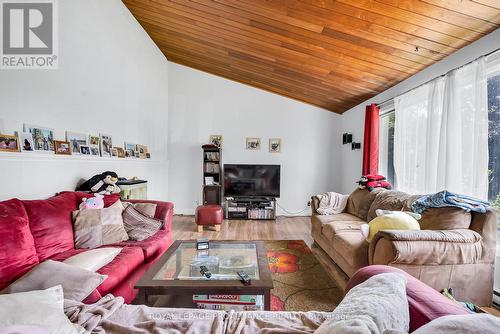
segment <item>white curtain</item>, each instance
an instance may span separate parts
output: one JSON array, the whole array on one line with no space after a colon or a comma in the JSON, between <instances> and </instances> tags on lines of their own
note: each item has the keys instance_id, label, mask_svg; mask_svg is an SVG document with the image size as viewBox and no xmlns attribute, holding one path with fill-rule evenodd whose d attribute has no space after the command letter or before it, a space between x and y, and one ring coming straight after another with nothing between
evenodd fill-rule
<instances>
[{"instance_id":1,"label":"white curtain","mask_svg":"<svg viewBox=\"0 0 500 334\"><path fill-rule=\"evenodd\" d=\"M487 85L484 57L395 98L395 117L394 162L397 189L416 194L421 194L446 190L472 196L486 200L488 193L488 130Z\"/></svg>"}]
</instances>

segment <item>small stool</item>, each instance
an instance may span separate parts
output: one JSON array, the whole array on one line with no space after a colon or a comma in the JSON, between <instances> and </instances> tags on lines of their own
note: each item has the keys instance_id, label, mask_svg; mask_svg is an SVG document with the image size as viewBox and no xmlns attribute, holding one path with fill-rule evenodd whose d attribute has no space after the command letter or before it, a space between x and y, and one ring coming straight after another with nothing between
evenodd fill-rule
<instances>
[{"instance_id":1,"label":"small stool","mask_svg":"<svg viewBox=\"0 0 500 334\"><path fill-rule=\"evenodd\" d=\"M223 211L221 205L200 205L196 209L195 221L198 227L198 232L203 232L203 226L215 226L215 230L218 232L220 231L220 227L223 220Z\"/></svg>"}]
</instances>

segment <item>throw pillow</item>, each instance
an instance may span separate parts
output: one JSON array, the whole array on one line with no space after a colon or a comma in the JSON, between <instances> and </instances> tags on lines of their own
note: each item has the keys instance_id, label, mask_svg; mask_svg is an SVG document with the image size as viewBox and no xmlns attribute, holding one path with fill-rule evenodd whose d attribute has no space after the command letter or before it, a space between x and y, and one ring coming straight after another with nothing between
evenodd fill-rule
<instances>
[{"instance_id":1,"label":"throw pillow","mask_svg":"<svg viewBox=\"0 0 500 334\"><path fill-rule=\"evenodd\" d=\"M64 263L94 272L98 271L101 268L108 264L121 252L122 248L110 247L108 248L102 248L89 250L75 255L70 257L63 261Z\"/></svg>"},{"instance_id":2,"label":"throw pillow","mask_svg":"<svg viewBox=\"0 0 500 334\"><path fill-rule=\"evenodd\" d=\"M163 221L154 218L148 217L136 210L134 206L130 205L125 209L123 214L123 218L125 229L130 239L137 241L141 241L151 236L160 230L159 229L163 226Z\"/></svg>"},{"instance_id":3,"label":"throw pillow","mask_svg":"<svg viewBox=\"0 0 500 334\"><path fill-rule=\"evenodd\" d=\"M157 204L151 203L139 203L121 202L119 199L118 201L114 203L111 207L120 207L123 211L130 205L131 205L138 211L144 215L149 217L154 218L156 212Z\"/></svg>"},{"instance_id":4,"label":"throw pillow","mask_svg":"<svg viewBox=\"0 0 500 334\"><path fill-rule=\"evenodd\" d=\"M96 273L60 262L48 260L37 265L27 273L3 290L2 293L15 293L46 289L60 284L64 290L64 298L77 301L82 301L94 291L108 276Z\"/></svg>"},{"instance_id":5,"label":"throw pillow","mask_svg":"<svg viewBox=\"0 0 500 334\"><path fill-rule=\"evenodd\" d=\"M389 331L408 333L409 327L409 309L406 292L406 278L400 274L394 273L384 273L374 276L362 283L351 289L325 322L313 333L317 334L344 333L382 333Z\"/></svg>"},{"instance_id":6,"label":"throw pillow","mask_svg":"<svg viewBox=\"0 0 500 334\"><path fill-rule=\"evenodd\" d=\"M79 210L73 211L73 223L75 248L95 248L104 245L111 244L123 241L128 240L128 236L123 224L122 209L114 207L104 208L105 209Z\"/></svg>"},{"instance_id":7,"label":"throw pillow","mask_svg":"<svg viewBox=\"0 0 500 334\"><path fill-rule=\"evenodd\" d=\"M30 329L26 333L75 334L81 332L81 327L71 323L64 313L63 287L59 286L55 286L45 290L33 291L4 295L0 295L0 328L2 333L22 333L19 329Z\"/></svg>"}]
</instances>

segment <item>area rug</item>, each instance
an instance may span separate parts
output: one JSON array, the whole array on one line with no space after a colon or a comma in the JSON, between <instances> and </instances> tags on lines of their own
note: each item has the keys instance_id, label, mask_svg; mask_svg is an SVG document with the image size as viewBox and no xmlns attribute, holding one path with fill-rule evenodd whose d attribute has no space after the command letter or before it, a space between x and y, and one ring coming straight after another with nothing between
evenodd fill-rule
<instances>
[{"instance_id":1,"label":"area rug","mask_svg":"<svg viewBox=\"0 0 500 334\"><path fill-rule=\"evenodd\" d=\"M343 293L329 276L315 257L311 250L303 240L287 240L283 241L265 241L269 265L272 275L274 289L272 290L271 303L271 311L332 311L341 300Z\"/></svg>"}]
</instances>

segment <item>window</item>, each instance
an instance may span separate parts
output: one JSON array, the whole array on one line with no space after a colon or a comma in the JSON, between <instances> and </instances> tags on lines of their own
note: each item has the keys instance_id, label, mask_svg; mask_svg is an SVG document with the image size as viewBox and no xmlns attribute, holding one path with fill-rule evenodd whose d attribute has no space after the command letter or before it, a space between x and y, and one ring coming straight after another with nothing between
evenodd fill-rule
<instances>
[{"instance_id":1,"label":"window","mask_svg":"<svg viewBox=\"0 0 500 334\"><path fill-rule=\"evenodd\" d=\"M394 163L394 134L395 114L393 104L389 105L391 106L381 108L381 112L379 124L379 174L385 176L390 183L395 187Z\"/></svg>"}]
</instances>

